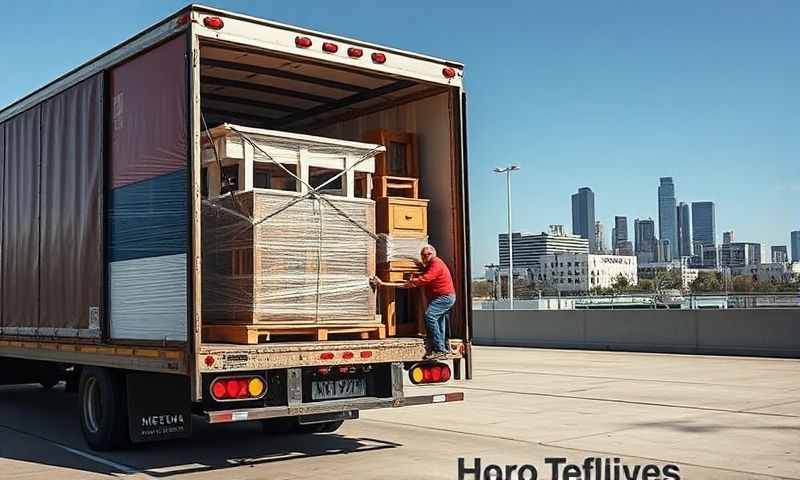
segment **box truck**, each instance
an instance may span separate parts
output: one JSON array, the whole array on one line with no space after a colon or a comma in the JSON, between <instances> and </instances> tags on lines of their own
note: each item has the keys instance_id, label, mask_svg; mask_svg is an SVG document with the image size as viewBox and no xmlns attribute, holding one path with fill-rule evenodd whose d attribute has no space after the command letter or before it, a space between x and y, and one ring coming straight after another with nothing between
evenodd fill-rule
<instances>
[{"instance_id":1,"label":"box truck","mask_svg":"<svg viewBox=\"0 0 800 480\"><path fill-rule=\"evenodd\" d=\"M434 389L451 378L471 377L470 286L466 103L460 63L192 4L8 106L0 114L0 382L54 385L63 380L80 398L81 427L89 447L102 450L139 442L191 436L193 418L212 422L261 421L266 431L330 432L362 410L460 401L462 393ZM369 276L376 273L393 282L414 271L414 262L392 261L392 251L378 252L386 268L375 272L375 245L382 241L398 251L431 242L452 272L457 298L448 323L450 353L436 361L421 361L426 351L421 311L425 303L411 290L370 292ZM415 383L435 384L413 396L403 395L406 375ZM345 250L325 256L337 231ZM245 227L226 231L225 214ZM288 234L299 222L315 229ZM292 218L280 216L294 207ZM256 229L269 224L262 237Z\"/></svg>"}]
</instances>

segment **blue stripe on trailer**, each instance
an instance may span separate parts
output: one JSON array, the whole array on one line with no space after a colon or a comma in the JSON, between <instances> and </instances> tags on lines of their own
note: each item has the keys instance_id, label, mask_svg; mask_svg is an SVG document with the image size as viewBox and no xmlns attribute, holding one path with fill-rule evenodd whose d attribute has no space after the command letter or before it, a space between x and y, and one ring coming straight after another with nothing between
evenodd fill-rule
<instances>
[{"instance_id":1,"label":"blue stripe on trailer","mask_svg":"<svg viewBox=\"0 0 800 480\"><path fill-rule=\"evenodd\" d=\"M108 258L110 262L169 255L184 254L188 252L188 232L189 224L187 172L183 169L180 171L131 184L112 190L108 210L110 233Z\"/></svg>"}]
</instances>

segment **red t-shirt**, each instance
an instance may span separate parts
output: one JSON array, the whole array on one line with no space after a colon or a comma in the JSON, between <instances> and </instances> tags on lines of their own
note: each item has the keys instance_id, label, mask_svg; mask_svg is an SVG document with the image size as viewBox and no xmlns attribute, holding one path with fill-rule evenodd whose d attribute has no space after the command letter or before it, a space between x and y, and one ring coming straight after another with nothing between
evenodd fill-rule
<instances>
[{"instance_id":1,"label":"red t-shirt","mask_svg":"<svg viewBox=\"0 0 800 480\"><path fill-rule=\"evenodd\" d=\"M454 294L455 292L454 286L450 272L445 262L438 257L434 257L427 266L423 274L413 279L414 284L420 286L425 286L427 295L429 300L440 296Z\"/></svg>"}]
</instances>

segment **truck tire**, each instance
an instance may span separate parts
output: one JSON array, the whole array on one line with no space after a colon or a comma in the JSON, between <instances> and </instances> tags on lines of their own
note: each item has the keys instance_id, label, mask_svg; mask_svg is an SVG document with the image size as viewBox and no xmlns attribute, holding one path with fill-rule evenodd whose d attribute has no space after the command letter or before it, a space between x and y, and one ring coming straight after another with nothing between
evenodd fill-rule
<instances>
[{"instance_id":1,"label":"truck tire","mask_svg":"<svg viewBox=\"0 0 800 480\"><path fill-rule=\"evenodd\" d=\"M81 425L84 437L91 450L105 451L127 447L130 443L128 427L126 392L123 376L111 369L96 367L84 367L81 373L79 392L81 411Z\"/></svg>"}]
</instances>

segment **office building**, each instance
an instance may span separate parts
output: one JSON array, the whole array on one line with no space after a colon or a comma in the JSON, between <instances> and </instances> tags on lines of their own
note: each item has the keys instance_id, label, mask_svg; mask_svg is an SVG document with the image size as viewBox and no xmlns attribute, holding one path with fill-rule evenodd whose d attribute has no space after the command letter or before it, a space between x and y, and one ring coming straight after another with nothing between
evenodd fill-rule
<instances>
[{"instance_id":1,"label":"office building","mask_svg":"<svg viewBox=\"0 0 800 480\"><path fill-rule=\"evenodd\" d=\"M659 227L659 240L667 240L671 250L671 256L674 257L678 256L677 226L677 215L676 206L675 189L672 177L661 177L658 189L658 205Z\"/></svg>"},{"instance_id":2,"label":"office building","mask_svg":"<svg viewBox=\"0 0 800 480\"><path fill-rule=\"evenodd\" d=\"M790 240L791 248L791 262L800 262L800 230L798 231L792 231Z\"/></svg>"},{"instance_id":3,"label":"office building","mask_svg":"<svg viewBox=\"0 0 800 480\"><path fill-rule=\"evenodd\" d=\"M707 269L716 269L719 265L719 256L718 247L714 245L710 245L702 244L701 255L700 267Z\"/></svg>"},{"instance_id":4,"label":"office building","mask_svg":"<svg viewBox=\"0 0 800 480\"><path fill-rule=\"evenodd\" d=\"M606 250L604 240L604 230L603 226L601 222L597 221L594 228L595 240L595 246L594 251L597 253L605 253Z\"/></svg>"},{"instance_id":5,"label":"office building","mask_svg":"<svg viewBox=\"0 0 800 480\"><path fill-rule=\"evenodd\" d=\"M643 220L635 219L634 226L635 254L639 263L647 263L656 261L656 249L655 224L652 219Z\"/></svg>"},{"instance_id":6,"label":"office building","mask_svg":"<svg viewBox=\"0 0 800 480\"><path fill-rule=\"evenodd\" d=\"M638 273L636 256L621 256L569 253L560 253L541 256L541 265L537 279L547 286L563 292L586 292L598 287L609 288L615 283L620 275L626 277L629 283L633 285L638 284Z\"/></svg>"},{"instance_id":7,"label":"office building","mask_svg":"<svg viewBox=\"0 0 800 480\"><path fill-rule=\"evenodd\" d=\"M677 228L678 252L678 257L687 257L691 256L692 252L690 224L690 212L689 205L683 202L679 202L676 212Z\"/></svg>"},{"instance_id":8,"label":"office building","mask_svg":"<svg viewBox=\"0 0 800 480\"><path fill-rule=\"evenodd\" d=\"M663 272L667 272L678 271L681 278L681 288L685 290L689 289L692 282L698 278L700 270L689 265L688 259L684 258L680 259L676 259L670 262L658 262L638 264L638 275L639 279L655 279L658 273Z\"/></svg>"},{"instance_id":9,"label":"office building","mask_svg":"<svg viewBox=\"0 0 800 480\"><path fill-rule=\"evenodd\" d=\"M670 243L668 239L659 239L656 245L656 249L655 262L671 262L673 258L672 254L673 250Z\"/></svg>"},{"instance_id":10,"label":"office building","mask_svg":"<svg viewBox=\"0 0 800 480\"><path fill-rule=\"evenodd\" d=\"M787 249L787 246L784 245L780 246L771 246L771 263L789 263L789 257Z\"/></svg>"},{"instance_id":11,"label":"office building","mask_svg":"<svg viewBox=\"0 0 800 480\"><path fill-rule=\"evenodd\" d=\"M581 187L577 193L572 195L572 234L588 240L590 249L594 250L596 246L595 235L595 201L594 194L590 188L586 187Z\"/></svg>"},{"instance_id":12,"label":"office building","mask_svg":"<svg viewBox=\"0 0 800 480\"><path fill-rule=\"evenodd\" d=\"M552 225L549 233L543 232L539 234L521 233L517 232L513 233L513 242L514 268L515 272L527 270L533 271L539 266L539 260L542 255L564 252L589 253L588 241L577 236L564 233L562 225ZM499 252L499 262L501 269L507 270L509 266L508 239L507 233L498 234Z\"/></svg>"},{"instance_id":13,"label":"office building","mask_svg":"<svg viewBox=\"0 0 800 480\"><path fill-rule=\"evenodd\" d=\"M612 249L617 249L619 245L623 243L628 241L628 230L627 217L623 216L615 216L614 222L614 226L612 236Z\"/></svg>"},{"instance_id":14,"label":"office building","mask_svg":"<svg viewBox=\"0 0 800 480\"><path fill-rule=\"evenodd\" d=\"M709 201L702 202L692 202L691 209L692 239L694 243L699 242L705 245L716 245L715 228L715 214L714 203Z\"/></svg>"},{"instance_id":15,"label":"office building","mask_svg":"<svg viewBox=\"0 0 800 480\"><path fill-rule=\"evenodd\" d=\"M719 260L720 265L724 267L735 268L741 268L761 264L761 244L752 242L732 242L730 243L725 243L720 247Z\"/></svg>"},{"instance_id":16,"label":"office building","mask_svg":"<svg viewBox=\"0 0 800 480\"><path fill-rule=\"evenodd\" d=\"M734 242L734 233L733 231L729 231L727 232L723 232L723 244L729 244Z\"/></svg>"}]
</instances>

